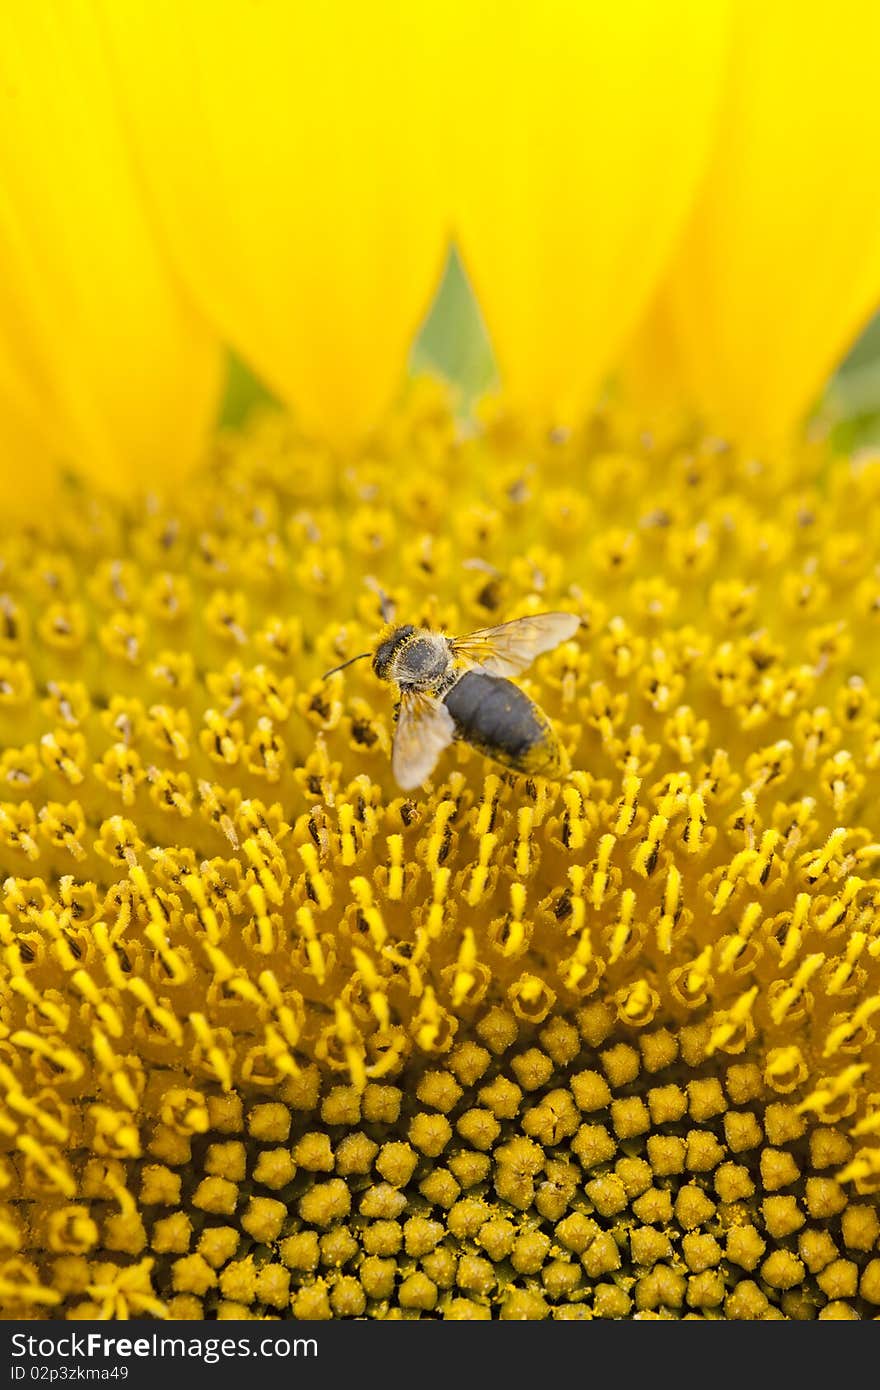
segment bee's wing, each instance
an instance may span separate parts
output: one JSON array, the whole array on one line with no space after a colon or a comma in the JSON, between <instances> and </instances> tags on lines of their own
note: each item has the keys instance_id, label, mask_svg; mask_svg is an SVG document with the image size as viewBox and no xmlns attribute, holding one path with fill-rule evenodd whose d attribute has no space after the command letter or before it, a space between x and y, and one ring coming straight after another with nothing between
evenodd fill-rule
<instances>
[{"instance_id":1,"label":"bee's wing","mask_svg":"<svg viewBox=\"0 0 880 1390\"><path fill-rule=\"evenodd\" d=\"M495 627L478 630L452 642L452 653L468 662L478 666L490 675L504 677L519 674L527 669L535 658L573 636L581 622L575 614L560 612L551 612L513 620Z\"/></svg>"},{"instance_id":2,"label":"bee's wing","mask_svg":"<svg viewBox=\"0 0 880 1390\"><path fill-rule=\"evenodd\" d=\"M393 742L392 768L396 781L403 790L411 790L421 785L430 775L440 754L454 739L455 725L449 712L442 702L422 692L402 692Z\"/></svg>"}]
</instances>

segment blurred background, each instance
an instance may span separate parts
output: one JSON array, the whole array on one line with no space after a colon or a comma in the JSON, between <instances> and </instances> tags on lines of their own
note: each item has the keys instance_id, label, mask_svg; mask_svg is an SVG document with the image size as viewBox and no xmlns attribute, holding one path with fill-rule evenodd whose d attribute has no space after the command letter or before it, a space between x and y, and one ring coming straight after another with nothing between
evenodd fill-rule
<instances>
[{"instance_id":1,"label":"blurred background","mask_svg":"<svg viewBox=\"0 0 880 1390\"><path fill-rule=\"evenodd\" d=\"M414 345L409 363L413 373L428 372L443 375L459 392L461 410L466 414L478 396L497 385L497 374L490 341L475 298L457 252L452 248L434 301ZM844 451L880 445L880 315L878 311L840 365L814 409L813 419L828 431L834 445ZM271 394L238 357L230 356L221 420L224 425L240 425L255 406L273 401Z\"/></svg>"},{"instance_id":2,"label":"blurred background","mask_svg":"<svg viewBox=\"0 0 880 1390\"><path fill-rule=\"evenodd\" d=\"M655 438L684 427L719 435L748 450L785 448L808 417L843 450L880 442L880 328L866 325L880 306L880 184L872 173L880 143L880 8L876 0L837 0L833 7L778 0L632 0L620 7L589 0L444 0L431 3L253 0L16 0L0 6L0 303L0 461L31 504L51 498L63 468L123 497L144 476L159 488L196 468L216 422L239 423L270 388L290 411L302 435L341 459L369 444L393 405L405 366L446 376L463 411L502 375L506 408L525 439L584 419L608 382Z\"/></svg>"}]
</instances>

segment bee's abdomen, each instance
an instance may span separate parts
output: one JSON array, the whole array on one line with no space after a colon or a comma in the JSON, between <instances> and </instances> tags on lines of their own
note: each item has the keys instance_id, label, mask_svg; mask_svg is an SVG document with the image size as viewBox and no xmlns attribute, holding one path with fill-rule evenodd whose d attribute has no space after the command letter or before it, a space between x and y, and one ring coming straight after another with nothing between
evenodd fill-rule
<instances>
[{"instance_id":1,"label":"bee's abdomen","mask_svg":"<svg viewBox=\"0 0 880 1390\"><path fill-rule=\"evenodd\" d=\"M467 671L455 684L446 696L444 702L455 723L458 736L498 761L519 771L552 774L558 762L559 749L546 718L534 703L512 682L477 671Z\"/></svg>"}]
</instances>

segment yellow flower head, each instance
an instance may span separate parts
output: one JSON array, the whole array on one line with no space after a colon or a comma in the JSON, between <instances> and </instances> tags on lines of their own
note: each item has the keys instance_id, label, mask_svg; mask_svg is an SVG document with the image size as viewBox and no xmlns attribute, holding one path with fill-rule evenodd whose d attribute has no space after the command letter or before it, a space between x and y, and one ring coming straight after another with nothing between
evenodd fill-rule
<instances>
[{"instance_id":1,"label":"yellow flower head","mask_svg":"<svg viewBox=\"0 0 880 1390\"><path fill-rule=\"evenodd\" d=\"M876 152L880 106L869 101L880 41L877 4L840 0L830 18L792 0L637 0L619 7L564 0L334 1L318 6L275 0L9 0L0 15L0 464L4 485L0 556L0 1316L37 1318L872 1318L880 1304L880 554L880 457L840 457L796 432L825 375L879 298L880 186L854 163ZM395 693L365 661L324 676L379 642L388 603L400 621L453 635L557 610L579 622L520 682L550 719L561 749L559 777L517 776L459 738L415 791L394 781ZM452 237L476 289L505 390L504 404L463 425L439 384L420 380L390 409ZM225 344L258 372L283 406L209 441Z\"/></svg>"},{"instance_id":2,"label":"yellow flower head","mask_svg":"<svg viewBox=\"0 0 880 1390\"><path fill-rule=\"evenodd\" d=\"M684 445L660 463L648 444L625 444L610 420L525 453L499 426L461 439L436 388L424 383L366 462L330 471L277 414L219 442L210 472L169 503L77 501L2 550L2 1015L4 1307L24 1316L563 1317L607 1316L868 1317L880 1301L876 1194L880 1180L878 857L877 525L880 465L802 453L761 463L710 443ZM323 681L320 672L373 645L382 623L377 581L404 620L457 632L560 606L580 615L579 634L537 662L524 685L550 714L573 768L562 783L516 778L457 742L423 791L402 795L391 777L392 697L365 662Z\"/></svg>"}]
</instances>

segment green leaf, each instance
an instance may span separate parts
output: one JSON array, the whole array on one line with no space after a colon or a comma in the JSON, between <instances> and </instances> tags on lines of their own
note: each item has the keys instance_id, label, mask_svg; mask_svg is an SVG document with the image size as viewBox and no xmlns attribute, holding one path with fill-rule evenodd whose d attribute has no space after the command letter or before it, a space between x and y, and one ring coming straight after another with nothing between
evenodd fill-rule
<instances>
[{"instance_id":1,"label":"green leaf","mask_svg":"<svg viewBox=\"0 0 880 1390\"><path fill-rule=\"evenodd\" d=\"M254 409L264 405L277 404L277 399L243 361L230 351L227 358L227 377L218 420L219 426L233 428L243 424Z\"/></svg>"},{"instance_id":2,"label":"green leaf","mask_svg":"<svg viewBox=\"0 0 880 1390\"><path fill-rule=\"evenodd\" d=\"M452 247L437 295L411 353L410 366L413 372L428 370L440 373L461 390L465 408L497 381L497 371L487 332L460 258L456 250Z\"/></svg>"}]
</instances>

